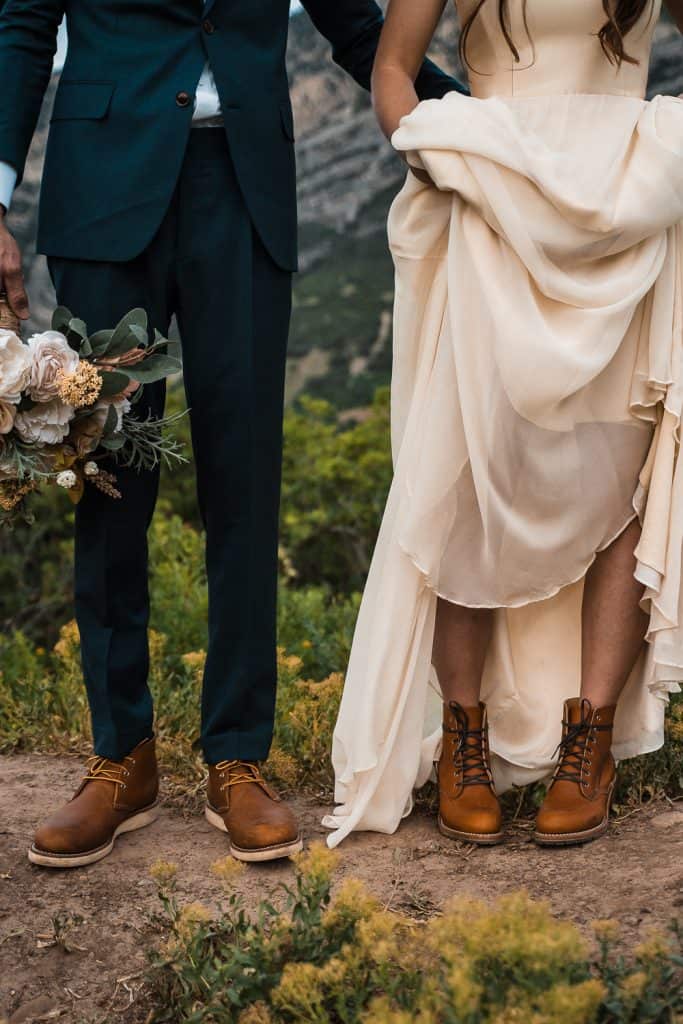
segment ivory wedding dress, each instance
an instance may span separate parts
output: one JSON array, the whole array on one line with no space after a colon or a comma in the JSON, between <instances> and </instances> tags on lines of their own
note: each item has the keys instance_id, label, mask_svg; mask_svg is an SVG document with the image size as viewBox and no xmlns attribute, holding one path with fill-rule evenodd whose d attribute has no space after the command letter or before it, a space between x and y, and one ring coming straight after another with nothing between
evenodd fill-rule
<instances>
[{"instance_id":1,"label":"ivory wedding dress","mask_svg":"<svg viewBox=\"0 0 683 1024\"><path fill-rule=\"evenodd\" d=\"M562 703L580 689L580 615L583 581L592 560L638 515L644 527L636 555L650 620L648 642L620 700L615 727L614 757L627 758L662 745L665 703L683 677L683 460L678 457L683 398L683 100L664 96L644 101L652 37L662 1L656 0L624 42L639 64L611 65L595 35L606 20L601 0L527 0L527 36L521 0L510 0L511 30L522 60L516 65L501 31L496 2L484 3L469 40L471 98L456 94L421 103L401 124L392 141L413 166L427 170L437 187L423 185L411 172L389 215L389 236L396 272L392 429L395 475L361 608L333 748L338 808L325 820L333 847L354 829L393 832L411 807L413 789L428 780L440 743L441 700L431 660L437 595L461 605L498 608L482 693L489 710L494 777L499 790L548 776L561 732ZM458 2L461 19L473 10L474 0Z\"/></svg>"}]
</instances>

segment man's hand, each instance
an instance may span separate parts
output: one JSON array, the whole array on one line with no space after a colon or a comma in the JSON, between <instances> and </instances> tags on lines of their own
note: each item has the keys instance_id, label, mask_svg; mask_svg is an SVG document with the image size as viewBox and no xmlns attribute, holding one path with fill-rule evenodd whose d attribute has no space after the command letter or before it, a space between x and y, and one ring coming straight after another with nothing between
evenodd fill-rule
<instances>
[{"instance_id":1,"label":"man's hand","mask_svg":"<svg viewBox=\"0 0 683 1024\"><path fill-rule=\"evenodd\" d=\"M21 319L27 319L29 315L29 306L24 284L22 266L22 258L19 246L13 236L6 227L4 206L0 205L0 292L5 290L10 305L15 314Z\"/></svg>"}]
</instances>

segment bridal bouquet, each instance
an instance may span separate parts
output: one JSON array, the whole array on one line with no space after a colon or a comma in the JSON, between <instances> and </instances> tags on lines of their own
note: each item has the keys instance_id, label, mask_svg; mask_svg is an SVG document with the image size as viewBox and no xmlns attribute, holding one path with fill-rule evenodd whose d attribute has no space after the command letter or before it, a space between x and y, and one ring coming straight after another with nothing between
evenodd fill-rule
<instances>
[{"instance_id":1,"label":"bridal bouquet","mask_svg":"<svg viewBox=\"0 0 683 1024\"><path fill-rule=\"evenodd\" d=\"M142 394L142 385L166 378L180 370L180 362L164 353L167 340L156 331L153 343L149 342L147 314L141 308L130 311L114 329L89 334L85 324L63 306L54 311L51 330L31 336L25 344L20 338L16 321L10 323L7 306L2 306L0 320L0 522L8 523L26 511L25 498L49 484L63 487L75 504L80 500L87 485L94 486L112 498L120 497L115 474L99 466L103 457L113 458L116 464L148 470L160 462L184 461L179 445L167 431L178 416L161 419L135 417L130 410Z\"/></svg>"}]
</instances>

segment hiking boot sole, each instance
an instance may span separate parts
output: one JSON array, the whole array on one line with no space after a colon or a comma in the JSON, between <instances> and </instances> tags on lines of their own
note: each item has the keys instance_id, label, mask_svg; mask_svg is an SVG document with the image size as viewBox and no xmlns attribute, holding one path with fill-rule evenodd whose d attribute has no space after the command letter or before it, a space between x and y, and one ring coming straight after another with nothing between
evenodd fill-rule
<instances>
[{"instance_id":1,"label":"hiking boot sole","mask_svg":"<svg viewBox=\"0 0 683 1024\"><path fill-rule=\"evenodd\" d=\"M214 811L207 805L205 809L205 817L210 824L217 829L227 834L229 843L229 852L237 860L248 863L257 863L270 861L293 856L303 850L303 840L300 834L295 840L285 843L270 846L250 849L244 849L237 846L230 840L229 831L221 815Z\"/></svg>"},{"instance_id":2,"label":"hiking boot sole","mask_svg":"<svg viewBox=\"0 0 683 1024\"><path fill-rule=\"evenodd\" d=\"M110 841L95 849L76 854L60 853L54 853L38 848L33 844L28 851L28 858L31 863L44 867L61 868L71 868L80 867L95 863L109 855L113 849L117 838L122 834L140 829L153 823L158 816L158 809L156 804L130 816L117 827Z\"/></svg>"}]
</instances>

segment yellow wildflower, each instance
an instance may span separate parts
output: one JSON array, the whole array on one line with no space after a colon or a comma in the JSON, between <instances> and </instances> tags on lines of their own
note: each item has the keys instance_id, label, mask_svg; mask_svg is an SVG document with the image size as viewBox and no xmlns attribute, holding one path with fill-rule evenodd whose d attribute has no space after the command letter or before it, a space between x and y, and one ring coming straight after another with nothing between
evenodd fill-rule
<instances>
[{"instance_id":1,"label":"yellow wildflower","mask_svg":"<svg viewBox=\"0 0 683 1024\"><path fill-rule=\"evenodd\" d=\"M644 971L638 971L629 975L622 980L620 984L620 992L624 1001L631 1005L636 1004L643 996L648 985L648 974Z\"/></svg>"},{"instance_id":2,"label":"yellow wildflower","mask_svg":"<svg viewBox=\"0 0 683 1024\"><path fill-rule=\"evenodd\" d=\"M175 863L159 859L152 864L149 870L150 875L160 888L166 888L172 885L175 881L177 874L177 866Z\"/></svg>"},{"instance_id":3,"label":"yellow wildflower","mask_svg":"<svg viewBox=\"0 0 683 1024\"><path fill-rule=\"evenodd\" d=\"M311 844L308 850L298 854L293 857L297 870L302 874L319 881L328 881L338 864L339 855L326 847L323 843L318 841Z\"/></svg>"},{"instance_id":4,"label":"yellow wildflower","mask_svg":"<svg viewBox=\"0 0 683 1024\"><path fill-rule=\"evenodd\" d=\"M229 855L213 862L210 869L213 875L220 880L226 890L230 890L236 882L245 871L245 865Z\"/></svg>"},{"instance_id":5,"label":"yellow wildflower","mask_svg":"<svg viewBox=\"0 0 683 1024\"><path fill-rule=\"evenodd\" d=\"M672 944L668 935L660 929L654 928L649 928L646 932L646 938L644 942L637 946L634 950L634 954L636 959L644 963L651 963L669 957L672 952Z\"/></svg>"},{"instance_id":6,"label":"yellow wildflower","mask_svg":"<svg viewBox=\"0 0 683 1024\"><path fill-rule=\"evenodd\" d=\"M64 660L71 657L80 646L80 636L76 620L71 620L61 627L59 639L54 647L54 653Z\"/></svg>"},{"instance_id":7,"label":"yellow wildflower","mask_svg":"<svg viewBox=\"0 0 683 1024\"><path fill-rule=\"evenodd\" d=\"M201 650L189 652L181 656L181 660L185 666L191 669L198 669L203 670L206 660L206 652Z\"/></svg>"},{"instance_id":8,"label":"yellow wildflower","mask_svg":"<svg viewBox=\"0 0 683 1024\"><path fill-rule=\"evenodd\" d=\"M175 923L175 930L181 940L187 942L193 939L198 929L203 925L209 924L213 920L213 916L208 908L199 902L192 902L182 908Z\"/></svg>"},{"instance_id":9,"label":"yellow wildflower","mask_svg":"<svg viewBox=\"0 0 683 1024\"><path fill-rule=\"evenodd\" d=\"M592 929L597 939L609 942L614 942L618 939L620 932L620 926L619 922L613 919L599 919L592 922Z\"/></svg>"},{"instance_id":10,"label":"yellow wildflower","mask_svg":"<svg viewBox=\"0 0 683 1024\"><path fill-rule=\"evenodd\" d=\"M246 1009L242 1011L238 1019L238 1024L272 1024L273 1018L266 1003L262 1002L257 1002Z\"/></svg>"}]
</instances>

